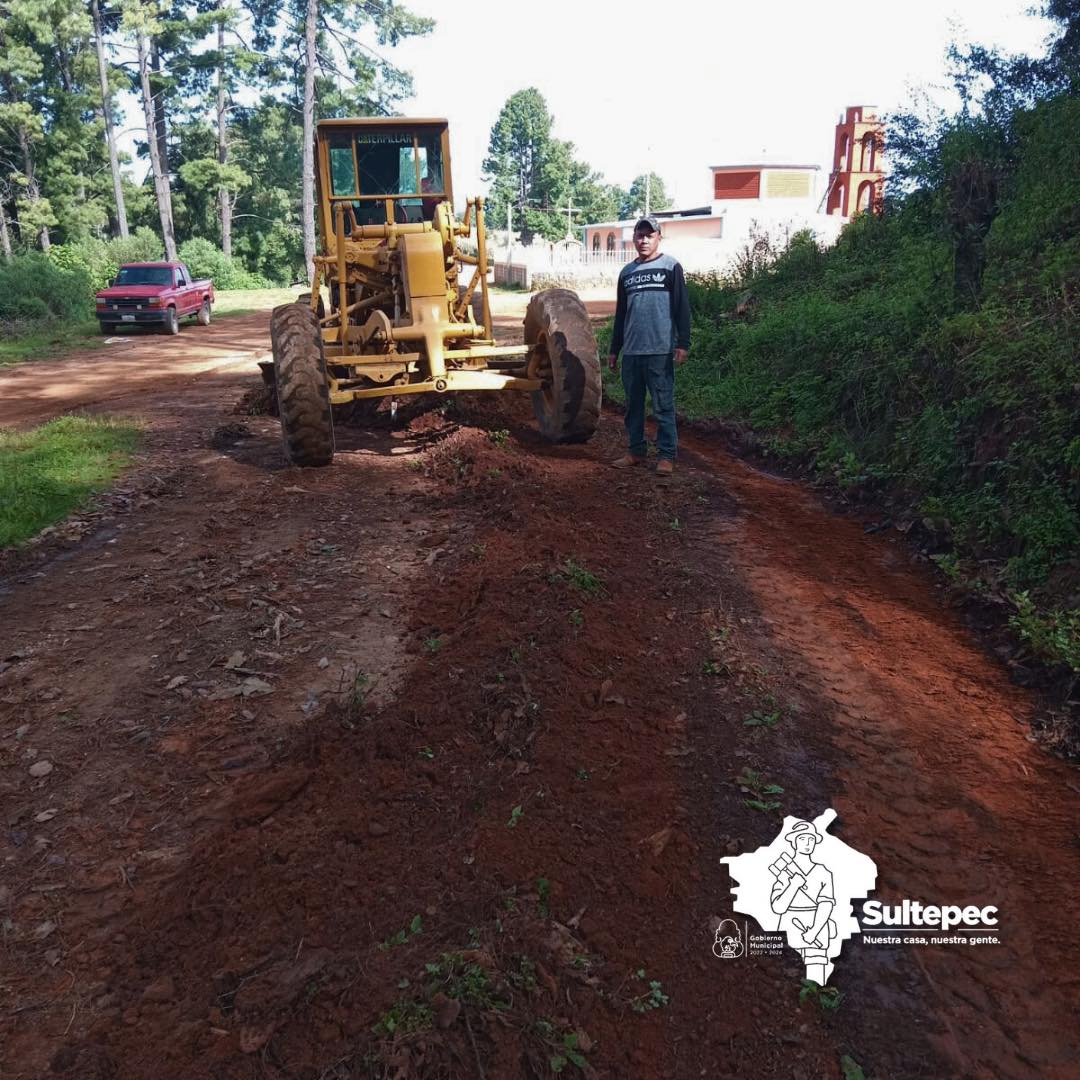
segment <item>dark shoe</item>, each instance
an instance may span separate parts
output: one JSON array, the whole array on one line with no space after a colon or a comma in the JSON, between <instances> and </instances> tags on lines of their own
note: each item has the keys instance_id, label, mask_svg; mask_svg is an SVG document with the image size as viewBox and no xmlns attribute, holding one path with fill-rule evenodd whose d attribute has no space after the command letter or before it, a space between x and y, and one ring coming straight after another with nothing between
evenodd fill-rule
<instances>
[{"instance_id":1,"label":"dark shoe","mask_svg":"<svg viewBox=\"0 0 1080 1080\"><path fill-rule=\"evenodd\" d=\"M669 477L673 474L674 468L673 462L667 459L662 459L657 462L655 471L657 475Z\"/></svg>"},{"instance_id":2,"label":"dark shoe","mask_svg":"<svg viewBox=\"0 0 1080 1080\"><path fill-rule=\"evenodd\" d=\"M646 459L627 454L610 463L613 468L623 469L644 465Z\"/></svg>"}]
</instances>

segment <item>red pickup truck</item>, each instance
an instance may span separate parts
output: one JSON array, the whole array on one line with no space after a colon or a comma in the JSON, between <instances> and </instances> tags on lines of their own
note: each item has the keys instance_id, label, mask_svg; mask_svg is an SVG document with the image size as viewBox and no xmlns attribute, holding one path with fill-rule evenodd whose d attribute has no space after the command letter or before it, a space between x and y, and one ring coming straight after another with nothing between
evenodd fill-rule
<instances>
[{"instance_id":1,"label":"red pickup truck","mask_svg":"<svg viewBox=\"0 0 1080 1080\"><path fill-rule=\"evenodd\" d=\"M193 315L201 325L209 325L215 296L212 282L208 279L193 281L186 265L176 262L129 263L121 267L112 285L96 294L96 315L103 333L112 333L121 324L153 324L172 334L179 334L179 318Z\"/></svg>"}]
</instances>

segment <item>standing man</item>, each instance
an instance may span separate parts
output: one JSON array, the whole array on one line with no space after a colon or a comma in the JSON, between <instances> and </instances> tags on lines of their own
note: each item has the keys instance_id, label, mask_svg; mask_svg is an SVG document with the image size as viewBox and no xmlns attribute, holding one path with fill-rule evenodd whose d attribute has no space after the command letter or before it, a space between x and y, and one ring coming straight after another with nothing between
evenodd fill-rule
<instances>
[{"instance_id":1,"label":"standing man","mask_svg":"<svg viewBox=\"0 0 1080 1080\"><path fill-rule=\"evenodd\" d=\"M626 399L625 423L629 444L629 452L612 463L617 469L644 465L648 453L644 427L646 389L650 395L657 424L658 475L671 476L677 451L677 436L674 403L674 367L685 363L690 343L690 310L682 266L673 258L658 251L661 237L658 218L646 215L635 224L633 240L639 256L623 268L618 278L616 310L608 365L613 374L617 369L619 352L623 358L622 378Z\"/></svg>"}]
</instances>

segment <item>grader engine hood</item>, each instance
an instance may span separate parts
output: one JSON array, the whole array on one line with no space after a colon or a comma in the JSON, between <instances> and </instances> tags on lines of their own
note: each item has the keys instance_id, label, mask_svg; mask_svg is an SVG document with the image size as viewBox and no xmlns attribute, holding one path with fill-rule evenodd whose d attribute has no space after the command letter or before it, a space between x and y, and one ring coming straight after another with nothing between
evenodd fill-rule
<instances>
[{"instance_id":1,"label":"grader engine hood","mask_svg":"<svg viewBox=\"0 0 1080 1080\"><path fill-rule=\"evenodd\" d=\"M432 232L401 236L399 243L403 283L410 311L414 308L413 301L422 298L438 298L446 309L448 300L446 266L442 240L439 233Z\"/></svg>"},{"instance_id":2,"label":"grader engine hood","mask_svg":"<svg viewBox=\"0 0 1080 1080\"><path fill-rule=\"evenodd\" d=\"M447 371L444 357L446 328L451 324L445 257L441 236L434 232L403 235L399 241L403 287L406 295L407 313L412 326L422 330L429 370L438 381Z\"/></svg>"}]
</instances>

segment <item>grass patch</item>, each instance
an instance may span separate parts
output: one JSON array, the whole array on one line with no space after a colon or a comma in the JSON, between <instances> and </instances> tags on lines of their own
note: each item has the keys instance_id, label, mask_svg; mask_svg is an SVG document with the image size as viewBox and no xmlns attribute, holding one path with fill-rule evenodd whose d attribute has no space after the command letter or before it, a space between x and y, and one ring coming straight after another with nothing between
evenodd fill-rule
<instances>
[{"instance_id":1,"label":"grass patch","mask_svg":"<svg viewBox=\"0 0 1080 1080\"><path fill-rule=\"evenodd\" d=\"M76 350L99 347L103 342L96 319L90 318L84 321L35 328L31 327L25 332L19 332L18 324L14 334L0 334L0 368L32 360L51 359Z\"/></svg>"},{"instance_id":2,"label":"grass patch","mask_svg":"<svg viewBox=\"0 0 1080 1080\"><path fill-rule=\"evenodd\" d=\"M27 432L0 432L0 548L22 542L74 511L95 493L104 490L129 462L139 439L139 429L133 424L115 420L73 416L59 418Z\"/></svg>"},{"instance_id":3,"label":"grass patch","mask_svg":"<svg viewBox=\"0 0 1080 1080\"><path fill-rule=\"evenodd\" d=\"M214 317L243 315L261 311L268 311L277 306L295 301L301 292L308 292L307 285L294 287L247 290L227 290L217 291L213 312Z\"/></svg>"}]
</instances>

